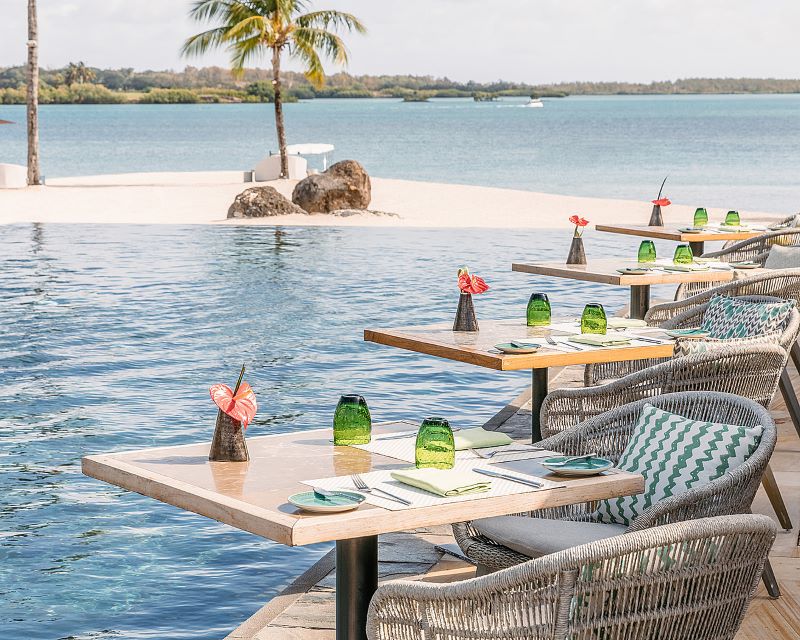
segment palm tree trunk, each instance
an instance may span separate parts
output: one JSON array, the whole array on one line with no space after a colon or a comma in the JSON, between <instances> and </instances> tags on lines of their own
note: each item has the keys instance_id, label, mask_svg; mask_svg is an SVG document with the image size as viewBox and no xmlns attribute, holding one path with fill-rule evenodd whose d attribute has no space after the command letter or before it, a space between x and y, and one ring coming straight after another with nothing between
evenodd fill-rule
<instances>
[{"instance_id":1,"label":"palm tree trunk","mask_svg":"<svg viewBox=\"0 0 800 640\"><path fill-rule=\"evenodd\" d=\"M36 0L28 0L28 27L27 102L28 169L27 174L27 181L29 185L37 185L41 184L39 160L38 101L39 85L38 44L38 32Z\"/></svg>"},{"instance_id":2,"label":"palm tree trunk","mask_svg":"<svg viewBox=\"0 0 800 640\"><path fill-rule=\"evenodd\" d=\"M282 99L280 73L280 49L273 47L272 61L273 77L274 99L275 117L281 164L281 178L288 178L288 162L286 148L286 140L285 129L282 106Z\"/></svg>"}]
</instances>

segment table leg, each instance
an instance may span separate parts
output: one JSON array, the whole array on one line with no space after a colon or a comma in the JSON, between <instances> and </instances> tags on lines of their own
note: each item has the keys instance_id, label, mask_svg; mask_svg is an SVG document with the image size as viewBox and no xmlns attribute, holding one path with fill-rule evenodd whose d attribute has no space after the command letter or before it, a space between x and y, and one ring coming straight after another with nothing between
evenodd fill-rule
<instances>
[{"instance_id":1,"label":"table leg","mask_svg":"<svg viewBox=\"0 0 800 640\"><path fill-rule=\"evenodd\" d=\"M540 414L541 407L548 392L548 368L532 369L532 387L531 402L532 424L532 443L536 443L542 440Z\"/></svg>"},{"instance_id":2,"label":"table leg","mask_svg":"<svg viewBox=\"0 0 800 640\"><path fill-rule=\"evenodd\" d=\"M691 249L693 256L697 257L701 256L704 252L704 241L699 241L695 242L688 242Z\"/></svg>"},{"instance_id":3,"label":"table leg","mask_svg":"<svg viewBox=\"0 0 800 640\"><path fill-rule=\"evenodd\" d=\"M336 640L366 640L366 624L368 607L378 584L378 536L369 536L336 541Z\"/></svg>"},{"instance_id":4,"label":"table leg","mask_svg":"<svg viewBox=\"0 0 800 640\"><path fill-rule=\"evenodd\" d=\"M650 306L650 285L632 285L630 288L630 317L633 319L643 319Z\"/></svg>"}]
</instances>

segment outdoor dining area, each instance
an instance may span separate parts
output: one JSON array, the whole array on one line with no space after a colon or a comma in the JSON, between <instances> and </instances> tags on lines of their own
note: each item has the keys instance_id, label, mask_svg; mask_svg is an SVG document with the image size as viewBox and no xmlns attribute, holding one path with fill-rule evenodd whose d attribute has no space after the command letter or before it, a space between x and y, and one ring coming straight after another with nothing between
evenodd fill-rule
<instances>
[{"instance_id":1,"label":"outdoor dining area","mask_svg":"<svg viewBox=\"0 0 800 640\"><path fill-rule=\"evenodd\" d=\"M83 459L84 474L289 546L335 542L335 633L326 636L318 622L287 632L267 629L230 637L269 640L300 637L351 640L603 639L716 640L737 638L755 593L762 588L777 603L788 596L769 554L777 538L795 526L798 486L782 486L772 467L777 444L800 439L800 407L792 380L800 370L800 214L763 226L746 224L733 210L716 224L701 207L685 227L665 227L659 211L646 226L598 226L595 231L631 237L631 255L587 260L582 244L586 221L576 215L573 243L566 263L525 260L509 264L530 296L525 313L514 319L478 316L472 300L490 287L465 267L457 273L458 309L436 324L364 329L364 341L503 373L530 370L530 386L482 426L451 425L446 416L388 422L373 422L367 395L343 394L330 423L288 433L244 438L258 405L242 369L236 386L214 385L210 391L218 412L213 442L91 455ZM379 535L439 531L446 526L453 544L446 548L468 569L455 580L379 580ZM593 283L598 297L580 301L580 316L551 307L551 284L565 278ZM612 310L598 301L608 286L630 288L630 307ZM756 496L764 496L771 516L753 514ZM651 299L651 286L670 287L670 299ZM657 255L654 240L673 243L666 258ZM791 557L800 558L797 536L793 534ZM707 252L707 242L722 244Z\"/></svg>"}]
</instances>

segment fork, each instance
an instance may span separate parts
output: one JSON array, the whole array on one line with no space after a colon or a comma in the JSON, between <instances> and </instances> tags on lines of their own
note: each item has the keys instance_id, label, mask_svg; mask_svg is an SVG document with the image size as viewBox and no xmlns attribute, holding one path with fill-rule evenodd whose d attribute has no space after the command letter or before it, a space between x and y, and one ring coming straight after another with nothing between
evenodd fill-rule
<instances>
[{"instance_id":1,"label":"fork","mask_svg":"<svg viewBox=\"0 0 800 640\"><path fill-rule=\"evenodd\" d=\"M353 474L349 477L358 490L366 493L379 492L390 497L382 499L389 499L407 506L411 506L412 502L388 492L380 488L370 488L360 476L359 474Z\"/></svg>"},{"instance_id":2,"label":"fork","mask_svg":"<svg viewBox=\"0 0 800 640\"><path fill-rule=\"evenodd\" d=\"M556 342L553 338L549 336L545 336L546 341L553 346L563 346L567 347L576 351L582 351L582 349L576 346L566 343L560 343Z\"/></svg>"},{"instance_id":3,"label":"fork","mask_svg":"<svg viewBox=\"0 0 800 640\"><path fill-rule=\"evenodd\" d=\"M525 449L510 449L498 450L490 452L483 452L478 449L471 448L469 450L480 458L489 459L493 458L496 454L515 453L526 453L530 451L539 451L543 449L536 447L532 447Z\"/></svg>"}]
</instances>

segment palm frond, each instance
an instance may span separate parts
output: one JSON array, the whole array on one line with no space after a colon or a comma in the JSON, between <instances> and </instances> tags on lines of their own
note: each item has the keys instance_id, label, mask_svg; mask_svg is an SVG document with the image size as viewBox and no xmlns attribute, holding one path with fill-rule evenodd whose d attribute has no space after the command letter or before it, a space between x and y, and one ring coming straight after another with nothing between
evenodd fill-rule
<instances>
[{"instance_id":1,"label":"palm frond","mask_svg":"<svg viewBox=\"0 0 800 640\"><path fill-rule=\"evenodd\" d=\"M364 24L355 16L349 13L333 10L321 10L308 13L297 17L296 22L300 27L310 27L326 29L331 28L344 30L348 32L356 32L361 34L365 34L367 30Z\"/></svg>"},{"instance_id":2,"label":"palm frond","mask_svg":"<svg viewBox=\"0 0 800 640\"><path fill-rule=\"evenodd\" d=\"M301 60L305 66L304 75L315 87L320 88L324 83L325 75L322 61L315 47L302 40L295 39L290 50L291 55Z\"/></svg>"},{"instance_id":3,"label":"palm frond","mask_svg":"<svg viewBox=\"0 0 800 640\"><path fill-rule=\"evenodd\" d=\"M250 37L238 40L231 44L229 48L231 52L231 65L234 76L241 77L248 62L263 54L263 43L260 35L256 35Z\"/></svg>"},{"instance_id":4,"label":"palm frond","mask_svg":"<svg viewBox=\"0 0 800 640\"><path fill-rule=\"evenodd\" d=\"M219 47L225 42L225 36L227 31L227 27L218 27L197 34L188 38L181 48L181 55L189 57L202 55L211 49Z\"/></svg>"},{"instance_id":5,"label":"palm frond","mask_svg":"<svg viewBox=\"0 0 800 640\"><path fill-rule=\"evenodd\" d=\"M298 52L304 49L312 48L316 51L320 51L335 63L345 65L348 61L348 51L344 42L341 37L334 33L326 30L308 27L298 27L293 33L293 38Z\"/></svg>"}]
</instances>

